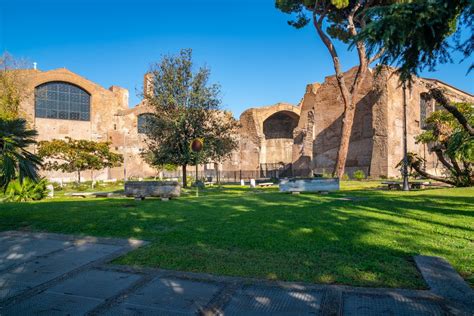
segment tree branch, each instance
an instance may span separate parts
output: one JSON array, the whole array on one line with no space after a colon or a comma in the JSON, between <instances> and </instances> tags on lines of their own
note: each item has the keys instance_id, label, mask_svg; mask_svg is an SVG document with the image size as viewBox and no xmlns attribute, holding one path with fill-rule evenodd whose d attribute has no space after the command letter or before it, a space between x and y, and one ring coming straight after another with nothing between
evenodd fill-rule
<instances>
[{"instance_id":1,"label":"tree branch","mask_svg":"<svg viewBox=\"0 0 474 316\"><path fill-rule=\"evenodd\" d=\"M369 65L373 63L373 62L377 60L384 54L385 50L383 47L382 49L373 56L370 58L368 63Z\"/></svg>"},{"instance_id":2,"label":"tree branch","mask_svg":"<svg viewBox=\"0 0 474 316\"><path fill-rule=\"evenodd\" d=\"M331 40L325 33L322 28L322 23L327 13L327 9L321 14L318 20L316 12L317 11L313 10L313 23L316 29L319 36L327 48L332 58L337 80L339 84L339 87L341 91L341 94L344 100L345 107L349 107L352 102L351 94L347 87L345 83L344 74L341 69L340 61L336 49L333 44Z\"/></svg>"},{"instance_id":3,"label":"tree branch","mask_svg":"<svg viewBox=\"0 0 474 316\"><path fill-rule=\"evenodd\" d=\"M411 167L420 175L426 178L445 183L455 186L456 186L456 184L455 182L448 179L432 175L421 169L419 164L413 164Z\"/></svg>"},{"instance_id":4,"label":"tree branch","mask_svg":"<svg viewBox=\"0 0 474 316\"><path fill-rule=\"evenodd\" d=\"M464 173L463 169L462 171L458 163L454 157L449 157L452 164L453 168L456 172L457 175L463 175Z\"/></svg>"},{"instance_id":5,"label":"tree branch","mask_svg":"<svg viewBox=\"0 0 474 316\"><path fill-rule=\"evenodd\" d=\"M433 148L433 151L436 155L438 159L451 173L455 173L454 167L446 160L443 154L443 152L440 147L437 147Z\"/></svg>"},{"instance_id":6,"label":"tree branch","mask_svg":"<svg viewBox=\"0 0 474 316\"><path fill-rule=\"evenodd\" d=\"M441 105L456 118L461 125L470 135L470 136L474 136L474 129L469 123L466 118L456 107L451 105L441 89L437 88L432 88L429 92L430 96L438 103Z\"/></svg>"},{"instance_id":7,"label":"tree branch","mask_svg":"<svg viewBox=\"0 0 474 316\"><path fill-rule=\"evenodd\" d=\"M360 86L360 83L365 79L365 75L368 67L368 62L365 44L361 41L357 41L356 44L359 60L359 66L353 82L350 89L350 93L354 96L357 92ZM358 2L352 9L348 15L347 19L348 21L348 30L351 36L356 36L357 32L356 27L354 21L354 17L356 13L362 6L363 0L359 0Z\"/></svg>"}]
</instances>

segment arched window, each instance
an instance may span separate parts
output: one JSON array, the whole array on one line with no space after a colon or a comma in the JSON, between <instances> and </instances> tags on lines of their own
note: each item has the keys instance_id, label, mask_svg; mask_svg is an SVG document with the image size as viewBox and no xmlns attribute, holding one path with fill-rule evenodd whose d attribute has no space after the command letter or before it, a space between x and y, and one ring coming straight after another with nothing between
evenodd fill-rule
<instances>
[{"instance_id":1,"label":"arched window","mask_svg":"<svg viewBox=\"0 0 474 316\"><path fill-rule=\"evenodd\" d=\"M153 114L149 113L144 113L137 116L137 127L138 133L142 134L146 134L148 131L148 130L153 118Z\"/></svg>"},{"instance_id":2,"label":"arched window","mask_svg":"<svg viewBox=\"0 0 474 316\"><path fill-rule=\"evenodd\" d=\"M431 113L432 113L433 109L432 110L433 103L430 97L427 93L421 93L420 96L420 128L424 130L426 130L428 127L426 120Z\"/></svg>"},{"instance_id":3,"label":"arched window","mask_svg":"<svg viewBox=\"0 0 474 316\"><path fill-rule=\"evenodd\" d=\"M63 82L48 82L35 88L35 116L39 118L62 119L67 120L90 121L90 95L84 90L79 87L69 83Z\"/></svg>"}]
</instances>

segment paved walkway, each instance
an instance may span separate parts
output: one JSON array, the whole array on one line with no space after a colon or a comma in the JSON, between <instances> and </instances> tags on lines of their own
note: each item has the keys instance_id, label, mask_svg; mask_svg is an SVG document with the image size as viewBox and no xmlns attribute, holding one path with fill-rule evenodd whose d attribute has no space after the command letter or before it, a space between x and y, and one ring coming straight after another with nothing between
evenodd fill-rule
<instances>
[{"instance_id":1,"label":"paved walkway","mask_svg":"<svg viewBox=\"0 0 474 316\"><path fill-rule=\"evenodd\" d=\"M176 272L157 269L139 269L108 264L112 259L146 243L140 241L92 238L75 238L71 236L17 232L2 232L0 236L0 315L183 315L190 314L219 315L473 315L474 295L472 290L451 267L446 261L431 257L415 257L416 261L431 290L427 291L358 288L343 286L317 285L267 281Z\"/></svg>"}]
</instances>

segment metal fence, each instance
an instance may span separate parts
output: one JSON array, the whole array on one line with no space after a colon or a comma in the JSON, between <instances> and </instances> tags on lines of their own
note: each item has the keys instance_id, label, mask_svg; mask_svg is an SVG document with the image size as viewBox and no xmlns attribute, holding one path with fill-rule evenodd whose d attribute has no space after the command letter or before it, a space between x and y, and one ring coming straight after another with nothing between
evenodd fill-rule
<instances>
[{"instance_id":1,"label":"metal fence","mask_svg":"<svg viewBox=\"0 0 474 316\"><path fill-rule=\"evenodd\" d=\"M257 181L261 181L284 178L293 176L294 171L291 164L261 164L259 169L251 170L225 170L217 171L213 169L202 170L198 171L198 177L203 180L210 181L217 181L218 178L221 183L238 183L242 180L246 181L250 181L250 179L256 179ZM163 171L162 174L163 178L181 180L182 178L182 173L181 169L173 171ZM188 178L196 179L196 172L194 168L190 168L186 173Z\"/></svg>"}]
</instances>

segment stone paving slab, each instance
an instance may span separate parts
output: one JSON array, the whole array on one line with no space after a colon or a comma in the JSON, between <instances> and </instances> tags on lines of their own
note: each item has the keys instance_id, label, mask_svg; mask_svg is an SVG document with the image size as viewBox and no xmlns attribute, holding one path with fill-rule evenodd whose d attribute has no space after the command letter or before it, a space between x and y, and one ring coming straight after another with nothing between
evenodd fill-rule
<instances>
[{"instance_id":1,"label":"stone paving slab","mask_svg":"<svg viewBox=\"0 0 474 316\"><path fill-rule=\"evenodd\" d=\"M224 310L224 315L288 315L292 314L297 315L320 315L321 303L324 294L323 291L317 291L303 292L278 288L250 286L238 291L232 298L229 304Z\"/></svg>"},{"instance_id":2,"label":"stone paving slab","mask_svg":"<svg viewBox=\"0 0 474 316\"><path fill-rule=\"evenodd\" d=\"M39 315L63 315L70 314L82 315L88 312L102 303L111 296L115 295L122 290L128 287L138 280L141 276L109 271L89 270L61 282L42 293L20 302L4 310L5 315L26 315L30 314Z\"/></svg>"},{"instance_id":3,"label":"stone paving slab","mask_svg":"<svg viewBox=\"0 0 474 316\"><path fill-rule=\"evenodd\" d=\"M82 266L90 262L112 253L120 249L120 247L108 245L85 244L83 245L65 249L63 252L56 253L50 256L39 258L16 267L6 273L2 274L0 281L2 283L1 288L9 287L13 284L20 288L23 286L28 287L34 287L58 277ZM11 296L17 292L10 293Z\"/></svg>"},{"instance_id":4,"label":"stone paving slab","mask_svg":"<svg viewBox=\"0 0 474 316\"><path fill-rule=\"evenodd\" d=\"M416 257L415 261L431 289L430 291L361 288L335 285L322 285L287 282L276 282L246 278L220 276L147 268L120 266L107 264L113 259L146 243L140 241L105 238L82 237L40 233L4 232L0 234L0 262L4 268L0 272L0 316L19 315L191 315L353 315L472 315L472 290L446 261L431 257Z\"/></svg>"},{"instance_id":5,"label":"stone paving slab","mask_svg":"<svg viewBox=\"0 0 474 316\"><path fill-rule=\"evenodd\" d=\"M93 270L86 271L62 282L57 285L50 288L46 292L68 295L79 296L99 299L104 300L116 294L120 291L132 285L132 284L140 279L140 275L122 273L111 271L105 271L93 269Z\"/></svg>"},{"instance_id":6,"label":"stone paving slab","mask_svg":"<svg viewBox=\"0 0 474 316\"><path fill-rule=\"evenodd\" d=\"M343 302L343 315L350 316L366 315L367 316L392 315L406 315L429 316L436 316L447 315L443 309L437 302L420 299L413 299L402 296L375 295L357 294L344 295Z\"/></svg>"},{"instance_id":7,"label":"stone paving slab","mask_svg":"<svg viewBox=\"0 0 474 316\"><path fill-rule=\"evenodd\" d=\"M108 261L146 243L139 241L118 239L70 236L55 234L18 232L0 232L0 239L3 258L9 259L13 258L13 262L3 261L3 268L0 272L0 316L3 309L19 300L26 299L40 293L66 278L73 277L83 269L88 269L88 265L93 265L103 260ZM106 283L116 284L116 280L110 280ZM77 282L82 283L79 278Z\"/></svg>"},{"instance_id":8,"label":"stone paving slab","mask_svg":"<svg viewBox=\"0 0 474 316\"><path fill-rule=\"evenodd\" d=\"M45 292L37 295L29 299L18 304L15 304L7 308L2 312L0 309L0 315L58 315L84 315L96 306L102 302L99 300L69 295L65 295L54 293L49 293Z\"/></svg>"},{"instance_id":9,"label":"stone paving slab","mask_svg":"<svg viewBox=\"0 0 474 316\"><path fill-rule=\"evenodd\" d=\"M25 262L35 257L40 256L63 249L63 248L71 245L71 243L67 241L49 240L39 240L28 238L23 238L20 240L16 240L19 238L11 237L0 238L0 271L5 270L19 263Z\"/></svg>"},{"instance_id":10,"label":"stone paving slab","mask_svg":"<svg viewBox=\"0 0 474 316\"><path fill-rule=\"evenodd\" d=\"M216 284L176 279L164 278L156 278L143 288L131 294L120 304L109 310L108 315L140 315L149 313L182 314L194 315L206 305L218 291L220 287Z\"/></svg>"},{"instance_id":11,"label":"stone paving slab","mask_svg":"<svg viewBox=\"0 0 474 316\"><path fill-rule=\"evenodd\" d=\"M462 305L470 314L474 315L474 291L470 287L446 260L438 257L422 256L416 256L415 261L426 282L430 288L432 292L448 300Z\"/></svg>"}]
</instances>

